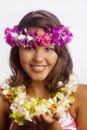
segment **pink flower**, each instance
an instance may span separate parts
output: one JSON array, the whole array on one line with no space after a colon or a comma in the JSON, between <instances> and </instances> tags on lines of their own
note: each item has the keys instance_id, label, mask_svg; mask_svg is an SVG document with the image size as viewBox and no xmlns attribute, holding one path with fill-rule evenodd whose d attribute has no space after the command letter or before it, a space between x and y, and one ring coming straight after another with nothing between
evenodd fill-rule
<instances>
[{"instance_id":1,"label":"pink flower","mask_svg":"<svg viewBox=\"0 0 87 130\"><path fill-rule=\"evenodd\" d=\"M72 34L68 29L68 27L67 29L64 25L60 25L62 26L54 27L52 30L52 36L53 42L60 46L64 46L72 40L73 35Z\"/></svg>"},{"instance_id":2,"label":"pink flower","mask_svg":"<svg viewBox=\"0 0 87 130\"><path fill-rule=\"evenodd\" d=\"M53 43L58 45L59 46L64 46L72 40L73 34L69 31L70 30L63 25L59 25L61 26L53 27L52 29L50 28L46 28L44 29L45 33L41 35L38 34L38 30L37 30L34 32L33 33L25 28L21 31L19 31L18 26L14 26L13 29L7 28L5 30L5 35L6 43L13 47L16 46L22 46L26 45L30 43L32 43L33 47L37 42L38 45L43 46L48 44L52 44Z\"/></svg>"},{"instance_id":3,"label":"pink flower","mask_svg":"<svg viewBox=\"0 0 87 130\"><path fill-rule=\"evenodd\" d=\"M51 40L50 36L46 33L42 35L38 35L36 41L38 45L43 46L44 46L51 43L52 40Z\"/></svg>"},{"instance_id":4,"label":"pink flower","mask_svg":"<svg viewBox=\"0 0 87 130\"><path fill-rule=\"evenodd\" d=\"M11 46L13 47L16 46L16 42L18 34L19 30L18 32L18 27L16 26L15 25L13 29L7 28L6 27L4 34L5 32L5 36L6 42L7 43Z\"/></svg>"}]
</instances>

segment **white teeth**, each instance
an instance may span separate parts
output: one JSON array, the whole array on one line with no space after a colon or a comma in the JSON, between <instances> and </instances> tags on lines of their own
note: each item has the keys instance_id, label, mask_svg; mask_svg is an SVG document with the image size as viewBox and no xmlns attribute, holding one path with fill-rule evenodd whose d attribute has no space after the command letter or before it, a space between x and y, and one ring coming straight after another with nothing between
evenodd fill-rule
<instances>
[{"instance_id":1,"label":"white teeth","mask_svg":"<svg viewBox=\"0 0 87 130\"><path fill-rule=\"evenodd\" d=\"M43 66L33 66L33 69L36 71L43 71L45 67Z\"/></svg>"},{"instance_id":2,"label":"white teeth","mask_svg":"<svg viewBox=\"0 0 87 130\"><path fill-rule=\"evenodd\" d=\"M40 67L34 67L37 69L41 69L45 67L42 67L38 66Z\"/></svg>"}]
</instances>

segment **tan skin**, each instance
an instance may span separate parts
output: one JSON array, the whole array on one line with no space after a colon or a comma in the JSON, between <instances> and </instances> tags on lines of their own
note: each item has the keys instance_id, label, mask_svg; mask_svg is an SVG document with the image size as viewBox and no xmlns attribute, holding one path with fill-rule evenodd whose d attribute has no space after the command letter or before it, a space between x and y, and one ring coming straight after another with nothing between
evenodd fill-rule
<instances>
[{"instance_id":1,"label":"tan skin","mask_svg":"<svg viewBox=\"0 0 87 130\"><path fill-rule=\"evenodd\" d=\"M54 50L54 45L48 45L44 47L40 47L36 45L36 49L33 50L31 45L26 48L22 48L22 46L19 51L20 59L22 66L26 73L32 78L31 87L26 89L28 97L38 97L47 99L52 96L45 88L45 80L48 75L51 71L56 63L58 57ZM78 125L77 128L77 130L87 130L87 109L87 85L85 85L79 84L76 92L73 96L76 98L75 102L70 106L69 111L72 116L75 120ZM38 115L33 118L34 122L36 122L37 125L38 123L38 130L63 130L59 124L58 125L59 115L55 113L51 113L53 114L45 115L43 114L38 116ZM0 130L6 130L8 127L8 120L9 115L11 112L9 108L10 104L3 98L2 94L2 90L0 90ZM25 125L23 126L18 126L16 123L12 129L13 130L31 130L31 128L30 128L33 124L34 123L25 122ZM40 29L40 33L43 33L42 29L41 31ZM51 60L50 58L49 54L50 56L51 54Z\"/></svg>"}]
</instances>

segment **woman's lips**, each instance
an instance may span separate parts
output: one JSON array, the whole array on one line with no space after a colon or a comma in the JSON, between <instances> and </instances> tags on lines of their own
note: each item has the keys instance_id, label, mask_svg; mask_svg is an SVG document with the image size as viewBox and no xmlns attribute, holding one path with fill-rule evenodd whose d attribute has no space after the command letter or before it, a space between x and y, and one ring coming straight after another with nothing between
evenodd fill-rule
<instances>
[{"instance_id":1,"label":"woman's lips","mask_svg":"<svg viewBox=\"0 0 87 130\"><path fill-rule=\"evenodd\" d=\"M46 65L38 65L40 66L36 65L33 65L31 66L33 71L40 72L44 71L46 67Z\"/></svg>"}]
</instances>

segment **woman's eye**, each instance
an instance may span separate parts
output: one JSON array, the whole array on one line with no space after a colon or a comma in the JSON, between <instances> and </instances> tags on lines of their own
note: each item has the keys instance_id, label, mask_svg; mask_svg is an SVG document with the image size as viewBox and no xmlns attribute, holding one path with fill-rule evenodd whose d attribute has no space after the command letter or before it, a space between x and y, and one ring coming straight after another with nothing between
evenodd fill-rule
<instances>
[{"instance_id":1,"label":"woman's eye","mask_svg":"<svg viewBox=\"0 0 87 130\"><path fill-rule=\"evenodd\" d=\"M50 51L54 50L54 48L48 47L45 48L46 51Z\"/></svg>"},{"instance_id":2,"label":"woman's eye","mask_svg":"<svg viewBox=\"0 0 87 130\"><path fill-rule=\"evenodd\" d=\"M27 50L31 50L35 49L31 46L29 46L24 48Z\"/></svg>"}]
</instances>

